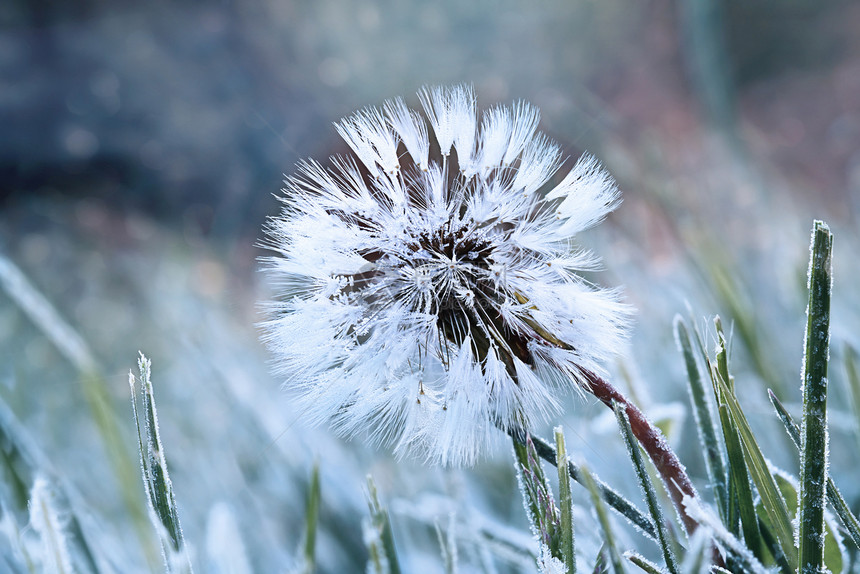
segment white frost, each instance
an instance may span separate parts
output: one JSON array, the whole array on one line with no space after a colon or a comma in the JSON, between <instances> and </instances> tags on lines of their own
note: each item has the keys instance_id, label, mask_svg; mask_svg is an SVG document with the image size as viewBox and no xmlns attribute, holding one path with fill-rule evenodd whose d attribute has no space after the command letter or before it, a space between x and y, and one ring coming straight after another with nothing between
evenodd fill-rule
<instances>
[{"instance_id":1,"label":"white frost","mask_svg":"<svg viewBox=\"0 0 860 574\"><path fill-rule=\"evenodd\" d=\"M337 129L358 158L337 158L329 169L308 160L286 182L283 214L269 223L269 274L280 300L269 305L264 339L277 357L277 368L312 423L330 422L343 435L367 434L374 441L393 445L397 454L413 453L432 462L455 465L474 463L498 428L511 429L545 420L558 411L558 387L576 391L583 369L595 371L623 345L629 312L616 291L597 289L576 273L597 267L597 258L572 247L573 235L599 221L618 204L618 188L592 157L586 155L546 196L540 192L560 168L560 148L537 130L538 111L525 103L491 108L478 120L474 93L470 87L426 88L419 94L428 122L398 99L386 102L382 110L366 108L337 123ZM440 148L441 163L429 157L430 130ZM408 152L397 157L401 142Z\"/></svg>"},{"instance_id":2,"label":"white frost","mask_svg":"<svg viewBox=\"0 0 860 574\"><path fill-rule=\"evenodd\" d=\"M58 512L55 503L55 493L48 480L42 476L37 476L32 489L29 503L30 519L30 525L38 535L41 541L41 551L37 554L41 560L42 571L46 574L72 574L73 570L65 533L65 521Z\"/></svg>"},{"instance_id":3,"label":"white frost","mask_svg":"<svg viewBox=\"0 0 860 574\"><path fill-rule=\"evenodd\" d=\"M559 559L551 555L549 548L544 545L541 545L540 554L537 561L538 571L541 574L566 574L568 571L567 566Z\"/></svg>"}]
</instances>

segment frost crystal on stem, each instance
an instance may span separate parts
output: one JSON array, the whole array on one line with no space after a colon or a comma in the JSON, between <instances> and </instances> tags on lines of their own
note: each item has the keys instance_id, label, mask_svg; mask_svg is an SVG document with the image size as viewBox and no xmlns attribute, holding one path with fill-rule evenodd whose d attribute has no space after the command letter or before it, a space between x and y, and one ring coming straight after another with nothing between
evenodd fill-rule
<instances>
[{"instance_id":1,"label":"frost crystal on stem","mask_svg":"<svg viewBox=\"0 0 860 574\"><path fill-rule=\"evenodd\" d=\"M356 156L334 158L329 169L314 161L303 162L286 182L283 213L269 222L267 247L277 253L266 261L280 300L270 305L264 338L277 357L279 367L314 423L329 421L345 436L366 432L375 440L394 444L397 453L409 452L443 464L472 464L495 430L523 429L557 411L556 389L588 384L584 372L600 371L600 363L616 351L623 338L628 312L615 291L595 288L576 273L596 268L596 257L573 246L573 235L598 223L620 200L616 185L591 156L583 156L554 188L545 189L562 165L560 148L536 130L539 112L528 104L491 108L479 121L470 87L424 89L419 96L430 124L399 100L386 102L381 109L367 108L339 122L335 127Z\"/></svg>"}]
</instances>

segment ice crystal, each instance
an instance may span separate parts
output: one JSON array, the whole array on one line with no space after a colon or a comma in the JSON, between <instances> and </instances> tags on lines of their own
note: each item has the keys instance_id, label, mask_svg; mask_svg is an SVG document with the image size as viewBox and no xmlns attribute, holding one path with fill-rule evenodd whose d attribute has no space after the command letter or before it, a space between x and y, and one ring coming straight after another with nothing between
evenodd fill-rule
<instances>
[{"instance_id":1,"label":"ice crystal","mask_svg":"<svg viewBox=\"0 0 860 574\"><path fill-rule=\"evenodd\" d=\"M583 156L555 186L545 190L562 165L560 148L537 130L538 110L525 103L489 109L478 122L474 94L469 87L424 89L419 95L430 125L398 99L358 112L335 125L355 156L333 158L330 169L309 159L286 182L283 213L269 222L266 246L277 253L266 261L279 301L270 306L265 337L297 398L314 423L330 421L344 436L367 432L376 441L394 444L397 454L409 452L443 464L472 464L496 429L525 428L557 411L556 388L575 388L584 382L583 370L597 371L623 340L627 311L615 291L598 289L576 274L596 266L596 257L573 246L573 235L597 223L620 202L616 185L591 156Z\"/></svg>"}]
</instances>

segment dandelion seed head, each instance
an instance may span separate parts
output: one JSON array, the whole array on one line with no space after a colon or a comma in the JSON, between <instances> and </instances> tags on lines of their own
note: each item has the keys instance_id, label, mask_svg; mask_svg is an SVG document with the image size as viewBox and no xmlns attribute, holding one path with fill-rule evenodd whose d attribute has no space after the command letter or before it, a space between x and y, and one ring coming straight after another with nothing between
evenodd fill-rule
<instances>
[{"instance_id":1,"label":"dandelion seed head","mask_svg":"<svg viewBox=\"0 0 860 574\"><path fill-rule=\"evenodd\" d=\"M556 178L561 166L559 147L537 130L538 111L525 103L491 108L478 120L475 98L470 87L426 88L419 95L427 120L399 99L357 112L335 124L355 157L334 158L329 169L313 161L303 162L286 182L282 214L268 223L268 273L278 292L278 301L270 305L264 336L290 389L314 423L329 421L344 436L366 433L374 440L393 445L397 454L416 454L434 463L473 464L496 431L528 427L558 412L558 387L576 389L584 382L584 371L594 371L622 345L629 313L616 291L595 288L576 273L596 267L596 257L573 247L572 236L598 222L620 202L616 185L591 156L583 156L563 178ZM430 156L432 134L442 156ZM554 178L560 183L545 190Z\"/></svg>"}]
</instances>

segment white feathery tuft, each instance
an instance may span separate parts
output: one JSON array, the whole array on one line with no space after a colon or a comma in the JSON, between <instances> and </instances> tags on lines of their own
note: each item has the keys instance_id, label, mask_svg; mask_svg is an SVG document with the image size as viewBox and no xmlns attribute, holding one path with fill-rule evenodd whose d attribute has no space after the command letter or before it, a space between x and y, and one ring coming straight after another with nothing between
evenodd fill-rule
<instances>
[{"instance_id":1,"label":"white feathery tuft","mask_svg":"<svg viewBox=\"0 0 860 574\"><path fill-rule=\"evenodd\" d=\"M429 159L429 140L426 125L422 117L414 111L408 109L402 99L398 98L385 103L384 107L387 114L389 123L404 144L408 152L421 171L427 171Z\"/></svg>"},{"instance_id":2,"label":"white feathery tuft","mask_svg":"<svg viewBox=\"0 0 860 574\"><path fill-rule=\"evenodd\" d=\"M474 93L468 86L426 88L419 94L428 122L398 99L387 101L382 111L369 107L335 124L363 167L350 158L336 158L328 169L313 161L302 163L286 183L283 214L269 222L267 231L274 256L267 260L269 275L280 296L270 305L263 338L277 357L277 368L313 423L329 422L343 435L365 434L377 442L394 445L395 452L449 465L472 464L500 429L510 431L547 419L559 410L558 389L578 390L587 370L600 372L602 363L618 351L624 340L629 313L616 291L596 289L576 273L596 266L597 258L572 247L573 235L599 221L619 203L615 182L587 155L548 193L540 192L560 169L560 148L536 129L540 113L526 103L489 109L478 124ZM431 158L429 125L442 157Z\"/></svg>"}]
</instances>

